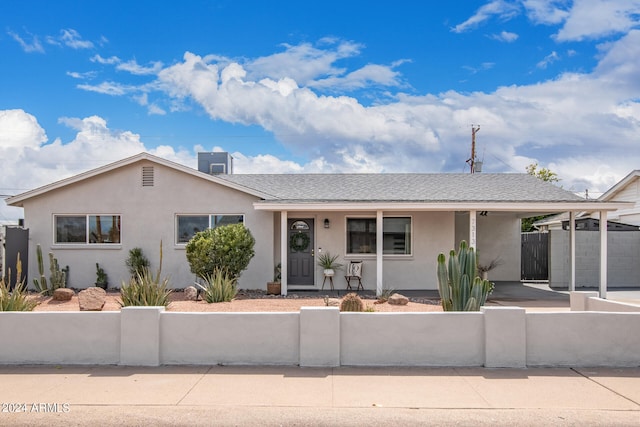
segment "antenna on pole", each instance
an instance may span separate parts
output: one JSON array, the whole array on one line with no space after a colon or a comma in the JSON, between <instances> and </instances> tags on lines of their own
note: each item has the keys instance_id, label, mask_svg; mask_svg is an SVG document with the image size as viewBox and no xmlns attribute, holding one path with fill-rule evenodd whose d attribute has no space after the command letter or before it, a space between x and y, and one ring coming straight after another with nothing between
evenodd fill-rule
<instances>
[{"instance_id":1,"label":"antenna on pole","mask_svg":"<svg viewBox=\"0 0 640 427\"><path fill-rule=\"evenodd\" d=\"M476 139L476 134L480 129L480 125L476 126L472 124L471 126L472 130L472 136L471 157L465 162L469 163L470 167L470 172L471 174L475 173L476 169L476 152L475 148L476 142L475 137Z\"/></svg>"}]
</instances>

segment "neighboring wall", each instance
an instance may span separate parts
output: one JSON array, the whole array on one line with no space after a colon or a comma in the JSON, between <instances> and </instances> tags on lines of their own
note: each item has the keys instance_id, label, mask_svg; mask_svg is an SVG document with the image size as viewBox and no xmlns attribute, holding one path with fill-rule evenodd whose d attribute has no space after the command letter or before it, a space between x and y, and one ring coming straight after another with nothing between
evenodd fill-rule
<instances>
[{"instance_id":1,"label":"neighboring wall","mask_svg":"<svg viewBox=\"0 0 640 427\"><path fill-rule=\"evenodd\" d=\"M187 262L184 246L175 243L176 214L245 214L245 223L256 239L255 256L240 279L239 286L246 288L265 288L273 273L273 214L269 212L255 211L252 204L257 198L192 175L148 161L141 161L82 181L25 201L25 227L30 229L29 270L29 284L37 272L36 245L41 244L45 257L45 270L48 276L48 252L53 252L61 267L70 266L69 286L82 289L94 285L96 278L96 262L107 272L110 287L119 287L129 276L125 263L130 249L140 246L151 263L151 268L154 272L159 266L161 241L163 250L162 276L169 276L172 287L183 288L192 284L194 279ZM120 214L122 219L121 244L107 245L84 245L54 244L53 214ZM154 186L141 186L142 166L154 166Z\"/></svg>"},{"instance_id":2,"label":"neighboring wall","mask_svg":"<svg viewBox=\"0 0 640 427\"><path fill-rule=\"evenodd\" d=\"M640 366L640 312L623 313L575 311L529 313L519 307L484 307L481 312L414 313L340 313L337 307L303 307L298 313L197 313L165 312L163 307L127 307L118 312L0 312L0 364L44 364L139 365L150 366L179 364L212 365L218 364L328 366L475 366L496 367L573 366Z\"/></svg>"},{"instance_id":3,"label":"neighboring wall","mask_svg":"<svg viewBox=\"0 0 640 427\"><path fill-rule=\"evenodd\" d=\"M607 281L608 287L640 287L640 232L628 231L626 232L607 232L608 274ZM576 288L585 287L599 288L600 257L600 235L598 231L576 231ZM569 231L559 230L551 230L550 234L549 275L549 285L554 288L568 288L570 263L569 254Z\"/></svg>"}]
</instances>

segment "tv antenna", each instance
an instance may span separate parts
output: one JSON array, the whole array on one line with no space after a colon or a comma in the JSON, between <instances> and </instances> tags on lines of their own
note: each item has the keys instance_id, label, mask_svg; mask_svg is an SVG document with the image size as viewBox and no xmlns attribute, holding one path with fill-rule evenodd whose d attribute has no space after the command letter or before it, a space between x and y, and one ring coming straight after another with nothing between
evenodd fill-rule
<instances>
[{"instance_id":1,"label":"tv antenna","mask_svg":"<svg viewBox=\"0 0 640 427\"><path fill-rule=\"evenodd\" d=\"M476 170L481 173L482 162L477 161L476 156L476 134L480 129L480 125L475 126L474 124L471 124L472 134L471 157L466 161L470 166L470 173L472 174L476 172Z\"/></svg>"}]
</instances>

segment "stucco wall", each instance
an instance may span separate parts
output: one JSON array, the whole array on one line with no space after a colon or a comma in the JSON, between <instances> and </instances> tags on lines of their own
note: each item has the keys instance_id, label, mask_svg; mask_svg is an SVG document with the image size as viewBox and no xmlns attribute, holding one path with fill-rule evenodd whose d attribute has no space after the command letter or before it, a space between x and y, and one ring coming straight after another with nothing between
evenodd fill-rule
<instances>
[{"instance_id":1,"label":"stucco wall","mask_svg":"<svg viewBox=\"0 0 640 427\"><path fill-rule=\"evenodd\" d=\"M607 232L608 270L607 282L609 287L636 287L640 285L640 232ZM600 234L596 231L577 231L576 236L576 288L585 287L598 288L600 273ZM569 254L569 231L559 230L551 230L550 234L549 285L555 288L568 288L570 263Z\"/></svg>"},{"instance_id":2,"label":"stucco wall","mask_svg":"<svg viewBox=\"0 0 640 427\"><path fill-rule=\"evenodd\" d=\"M478 254L480 263L486 265L498 258L502 261L500 266L489 272L489 279L493 281L521 281L521 256L520 221L515 213L489 212L485 217L477 213L476 232ZM456 212L455 234L456 238L455 249L457 249L461 240L469 241L469 214L465 212Z\"/></svg>"},{"instance_id":3,"label":"stucco wall","mask_svg":"<svg viewBox=\"0 0 640 427\"><path fill-rule=\"evenodd\" d=\"M95 312L75 313L53 312L20 313L0 312L0 364L109 364L154 366L168 364L194 364L198 365L227 364L325 366L474 366L497 367L555 366L638 366L640 350L640 313L581 312L530 312L518 307L483 307L479 313L340 313L337 307L303 307L298 313L192 313L166 312L163 307L127 307L118 312Z\"/></svg>"},{"instance_id":4,"label":"stucco wall","mask_svg":"<svg viewBox=\"0 0 640 427\"><path fill-rule=\"evenodd\" d=\"M149 260L153 271L158 268L161 240L163 249L162 275L170 277L171 287L182 288L193 283L194 276L190 271L183 245L175 244L175 214L245 214L245 223L256 239L255 256L240 279L240 286L247 288L266 288L266 282L272 279L273 263L273 214L269 212L255 211L252 204L257 198L161 165L143 161L114 170L26 201L25 206L25 227L30 229L29 284L37 272L36 245L41 244L44 253L53 252L62 267L70 266L69 287L84 288L94 285L96 277L96 261L107 272L110 286L119 287L129 276L125 263L130 249L140 246ZM54 245L53 214L120 214L122 220L121 245ZM155 185L151 187L141 187L141 166L154 166ZM48 277L48 260L45 260L45 269Z\"/></svg>"},{"instance_id":5,"label":"stucco wall","mask_svg":"<svg viewBox=\"0 0 640 427\"><path fill-rule=\"evenodd\" d=\"M454 214L449 212L392 212L383 216L408 216L412 218L412 256L400 256L384 255L383 286L388 289L437 289L436 270L437 253L449 250L454 230ZM338 262L345 264L350 260L363 260L363 284L365 289L376 290L376 254L346 255L346 218L363 217L375 217L375 212L329 212L317 214L308 212L290 212L289 218L314 218L316 226L315 241L315 253L328 252L340 255ZM336 289L345 289L346 285L343 268L333 278ZM316 287L321 288L323 279L322 268L316 265L315 276ZM330 220L330 227L325 229L323 225L325 218ZM325 289L329 286L326 282Z\"/></svg>"}]
</instances>

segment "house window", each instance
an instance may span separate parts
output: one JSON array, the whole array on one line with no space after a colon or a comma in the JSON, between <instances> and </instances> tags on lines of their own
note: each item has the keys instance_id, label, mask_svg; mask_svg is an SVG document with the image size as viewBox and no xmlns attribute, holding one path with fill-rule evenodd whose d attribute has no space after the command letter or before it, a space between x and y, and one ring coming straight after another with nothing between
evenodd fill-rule
<instances>
[{"instance_id":1,"label":"house window","mask_svg":"<svg viewBox=\"0 0 640 427\"><path fill-rule=\"evenodd\" d=\"M376 218L347 218L347 254L367 254L376 253Z\"/></svg>"},{"instance_id":2,"label":"house window","mask_svg":"<svg viewBox=\"0 0 640 427\"><path fill-rule=\"evenodd\" d=\"M244 223L244 215L240 214L235 215L219 214L211 214L209 215L177 215L177 235L176 242L179 244L185 244L197 233L205 230L209 228L215 228L220 226L240 223Z\"/></svg>"},{"instance_id":3,"label":"house window","mask_svg":"<svg viewBox=\"0 0 640 427\"><path fill-rule=\"evenodd\" d=\"M411 217L385 217L383 220L383 254L388 255L411 255ZM372 254L376 253L376 218L347 218L347 254Z\"/></svg>"},{"instance_id":4,"label":"house window","mask_svg":"<svg viewBox=\"0 0 640 427\"><path fill-rule=\"evenodd\" d=\"M411 217L385 217L383 220L383 254L403 255L407 255L411 254Z\"/></svg>"},{"instance_id":5,"label":"house window","mask_svg":"<svg viewBox=\"0 0 640 427\"><path fill-rule=\"evenodd\" d=\"M71 243L76 244L117 244L121 243L121 215L54 215L55 231L55 244L62 244Z\"/></svg>"}]
</instances>

